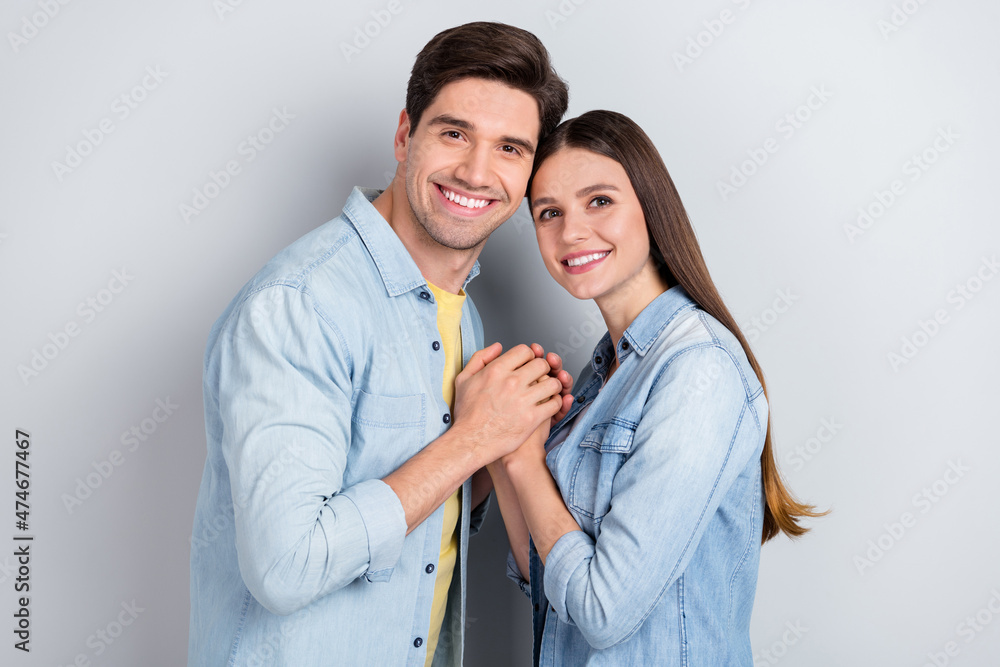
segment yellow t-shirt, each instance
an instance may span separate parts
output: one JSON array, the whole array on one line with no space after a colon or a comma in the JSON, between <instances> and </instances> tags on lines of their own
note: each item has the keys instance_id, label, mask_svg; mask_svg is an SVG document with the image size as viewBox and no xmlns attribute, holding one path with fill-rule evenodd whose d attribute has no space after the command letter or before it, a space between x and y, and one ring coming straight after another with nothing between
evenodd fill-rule
<instances>
[{"instance_id":1,"label":"yellow t-shirt","mask_svg":"<svg viewBox=\"0 0 1000 667\"><path fill-rule=\"evenodd\" d=\"M437 569L431 615L430 628L428 633L426 667L431 665L438 642L447 604L448 594L458 554L458 525L460 514L460 488L444 502L444 516L440 555ZM445 359L442 386L442 395L449 407L453 408L455 378L462 369L463 357L460 324L465 293L453 294L428 283L437 303L437 323Z\"/></svg>"}]
</instances>

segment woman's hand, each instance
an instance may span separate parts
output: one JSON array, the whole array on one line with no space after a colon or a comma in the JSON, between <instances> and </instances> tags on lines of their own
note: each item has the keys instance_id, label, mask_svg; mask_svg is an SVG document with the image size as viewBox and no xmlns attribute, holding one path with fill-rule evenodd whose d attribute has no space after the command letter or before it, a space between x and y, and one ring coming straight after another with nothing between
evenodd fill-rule
<instances>
[{"instance_id":1,"label":"woman's hand","mask_svg":"<svg viewBox=\"0 0 1000 667\"><path fill-rule=\"evenodd\" d=\"M571 393L573 382L572 375L563 369L561 356L551 352L546 355L543 348L538 343L534 343L529 346L537 358L544 358L550 366L549 376L558 379L562 384L562 389L560 393L561 406L559 411L551 419L550 426L553 426L563 419L572 407L574 398Z\"/></svg>"},{"instance_id":2,"label":"woman's hand","mask_svg":"<svg viewBox=\"0 0 1000 667\"><path fill-rule=\"evenodd\" d=\"M516 476L521 472L535 466L546 467L545 458L546 454L544 446L550 430L550 425L543 422L525 441L519 448L501 458L500 463L506 473L512 476Z\"/></svg>"}]
</instances>

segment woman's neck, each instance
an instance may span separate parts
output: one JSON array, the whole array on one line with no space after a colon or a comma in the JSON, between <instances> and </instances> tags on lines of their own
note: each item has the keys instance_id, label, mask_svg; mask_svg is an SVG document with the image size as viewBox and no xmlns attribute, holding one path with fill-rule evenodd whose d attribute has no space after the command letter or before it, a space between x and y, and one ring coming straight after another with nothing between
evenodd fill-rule
<instances>
[{"instance_id":1,"label":"woman's neck","mask_svg":"<svg viewBox=\"0 0 1000 667\"><path fill-rule=\"evenodd\" d=\"M637 276L638 280L624 286L615 292L595 299L608 329L614 352L607 378L618 368L618 343L624 332L647 306L670 287L651 264L649 268L642 269L645 275Z\"/></svg>"}]
</instances>

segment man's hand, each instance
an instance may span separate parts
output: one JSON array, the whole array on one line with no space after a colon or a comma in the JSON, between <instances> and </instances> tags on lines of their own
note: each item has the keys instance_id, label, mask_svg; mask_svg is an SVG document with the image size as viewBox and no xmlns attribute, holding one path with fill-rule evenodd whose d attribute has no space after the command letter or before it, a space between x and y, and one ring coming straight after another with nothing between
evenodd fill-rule
<instances>
[{"instance_id":1,"label":"man's hand","mask_svg":"<svg viewBox=\"0 0 1000 667\"><path fill-rule=\"evenodd\" d=\"M549 433L550 427L547 423L543 423L526 439L522 445L512 452L502 457L499 462L506 473L512 470L521 470L535 466L546 467L545 459L546 455L545 446Z\"/></svg>"},{"instance_id":2,"label":"man's hand","mask_svg":"<svg viewBox=\"0 0 1000 667\"><path fill-rule=\"evenodd\" d=\"M564 388L561 380L548 376L551 370L548 361L539 357L526 345L519 345L501 355L502 345L496 343L475 353L455 381L455 423L452 430L460 431L469 441L477 443L483 465L513 451L542 423L549 424L550 420L563 406L559 397Z\"/></svg>"}]
</instances>

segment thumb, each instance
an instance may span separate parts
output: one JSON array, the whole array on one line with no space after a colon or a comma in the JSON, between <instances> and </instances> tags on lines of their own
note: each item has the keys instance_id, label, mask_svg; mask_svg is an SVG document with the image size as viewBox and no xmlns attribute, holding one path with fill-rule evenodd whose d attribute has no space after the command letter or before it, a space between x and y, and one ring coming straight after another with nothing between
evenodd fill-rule
<instances>
[{"instance_id":1,"label":"thumb","mask_svg":"<svg viewBox=\"0 0 1000 667\"><path fill-rule=\"evenodd\" d=\"M467 373L471 375L480 372L485 366L499 357L502 351L502 345L498 341L474 353L463 369L463 373Z\"/></svg>"}]
</instances>

